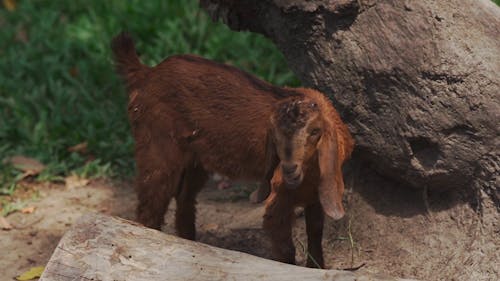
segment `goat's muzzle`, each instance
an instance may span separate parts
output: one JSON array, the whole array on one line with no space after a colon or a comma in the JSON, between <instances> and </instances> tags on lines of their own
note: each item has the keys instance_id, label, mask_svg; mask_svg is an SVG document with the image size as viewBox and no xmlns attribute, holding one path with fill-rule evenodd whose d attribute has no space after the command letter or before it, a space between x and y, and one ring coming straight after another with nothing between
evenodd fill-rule
<instances>
[{"instance_id":1,"label":"goat's muzzle","mask_svg":"<svg viewBox=\"0 0 500 281\"><path fill-rule=\"evenodd\" d=\"M292 189L294 189L298 187L302 182L303 178L303 174L302 170L299 166L299 165L292 163L282 163L281 167L282 169L284 182L286 187Z\"/></svg>"}]
</instances>

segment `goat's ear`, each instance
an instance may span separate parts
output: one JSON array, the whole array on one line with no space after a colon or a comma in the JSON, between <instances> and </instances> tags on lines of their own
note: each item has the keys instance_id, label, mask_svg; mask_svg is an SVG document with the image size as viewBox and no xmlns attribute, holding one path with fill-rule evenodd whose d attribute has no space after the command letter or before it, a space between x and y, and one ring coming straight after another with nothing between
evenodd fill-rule
<instances>
[{"instance_id":1,"label":"goat's ear","mask_svg":"<svg viewBox=\"0 0 500 281\"><path fill-rule=\"evenodd\" d=\"M337 136L334 130L333 132L325 132L320 140L318 144L318 157L320 172L320 183L318 188L319 198L324 211L326 214L336 220L341 219L345 213L342 203L342 198L344 190L344 185L341 167L342 163L341 154L339 150Z\"/></svg>"}]
</instances>

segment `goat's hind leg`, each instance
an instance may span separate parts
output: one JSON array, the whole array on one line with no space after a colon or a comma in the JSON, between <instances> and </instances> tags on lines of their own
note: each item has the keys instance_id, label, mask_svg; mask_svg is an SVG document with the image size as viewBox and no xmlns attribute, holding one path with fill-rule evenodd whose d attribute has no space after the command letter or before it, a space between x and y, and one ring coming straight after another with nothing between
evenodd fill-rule
<instances>
[{"instance_id":1,"label":"goat's hind leg","mask_svg":"<svg viewBox=\"0 0 500 281\"><path fill-rule=\"evenodd\" d=\"M195 240L196 236L195 218L196 212L196 196L208 179L208 173L199 165L193 165L184 170L182 182L180 186L180 189L176 197L177 208L175 222L177 234L181 237L186 239Z\"/></svg>"},{"instance_id":2,"label":"goat's hind leg","mask_svg":"<svg viewBox=\"0 0 500 281\"><path fill-rule=\"evenodd\" d=\"M141 176L137 178L137 182L136 184L138 200L137 213L137 220L141 223L148 227L160 230L164 220L164 216L172 196L172 192L168 186L168 179L162 171L155 171L146 176Z\"/></svg>"},{"instance_id":3,"label":"goat's hind leg","mask_svg":"<svg viewBox=\"0 0 500 281\"><path fill-rule=\"evenodd\" d=\"M182 161L178 161L182 158L182 153L178 148L173 145L169 145L161 147L152 144L143 150L136 150L137 179L136 180L136 191L138 199L137 214L137 220L141 223L148 227L160 230L164 220L164 216L167 210L170 200L174 196L180 181L183 167Z\"/></svg>"}]
</instances>

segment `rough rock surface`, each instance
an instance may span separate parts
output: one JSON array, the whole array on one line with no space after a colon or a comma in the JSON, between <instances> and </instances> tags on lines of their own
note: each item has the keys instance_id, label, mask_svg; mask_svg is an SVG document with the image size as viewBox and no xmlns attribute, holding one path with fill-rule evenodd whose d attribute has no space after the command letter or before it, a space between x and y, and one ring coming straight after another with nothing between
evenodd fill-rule
<instances>
[{"instance_id":1,"label":"rough rock surface","mask_svg":"<svg viewBox=\"0 0 500 281\"><path fill-rule=\"evenodd\" d=\"M492 198L498 208L500 175L500 8L488 0L411 1L389 0L340 0L336 1L272 0L261 1L201 0L201 5L215 19L220 19L235 30L248 30L260 33L272 39L286 56L290 66L307 86L318 88L330 96L357 140L357 155L369 160L380 173L411 185L436 190L470 191L480 207L482 198Z\"/></svg>"}]
</instances>

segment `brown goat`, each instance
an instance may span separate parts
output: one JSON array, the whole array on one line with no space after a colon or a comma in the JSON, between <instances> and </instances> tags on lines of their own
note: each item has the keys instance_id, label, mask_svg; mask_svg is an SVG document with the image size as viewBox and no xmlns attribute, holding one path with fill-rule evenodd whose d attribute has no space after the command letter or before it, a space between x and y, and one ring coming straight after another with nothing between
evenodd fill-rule
<instances>
[{"instance_id":1,"label":"brown goat","mask_svg":"<svg viewBox=\"0 0 500 281\"><path fill-rule=\"evenodd\" d=\"M331 104L323 95L316 91L308 89L300 89L305 95L305 99L309 102L284 103L272 117L272 122L278 129L279 133L274 134L278 136L276 140L281 169L276 168L271 183L272 191L266 202L266 212L264 216L264 228L271 236L274 257L278 260L289 263L295 263L295 249L292 238L292 224L294 216L293 210L297 206L305 206L306 228L308 240L308 250L307 267L324 267L324 263L321 243L322 239L324 216L323 210L334 219L339 219L343 216L342 199L344 188L342 172L342 165L350 155L353 149L354 142L347 128ZM300 179L300 183L296 189L286 188L290 185L286 176L290 169L285 156L281 157L280 148L287 146L283 142L294 143L292 151L304 156L291 156L291 159L310 159L301 163L300 173L296 172L295 178ZM308 124L302 125L304 119Z\"/></svg>"},{"instance_id":2,"label":"brown goat","mask_svg":"<svg viewBox=\"0 0 500 281\"><path fill-rule=\"evenodd\" d=\"M113 39L112 46L118 71L126 81L129 94L128 112L135 140L135 157L137 168L138 220L146 226L160 229L171 197L176 197L177 206L175 224L179 236L189 239L195 239L195 197L207 180L209 172L217 172L235 178L262 181L261 194L268 195L272 178L272 194L268 197L264 226L271 235L274 256L281 261L294 263L294 249L291 240L292 209L299 204L305 206L309 247L312 257L323 267L321 244L324 212L337 220L345 214L342 205L343 184L341 166L353 149L353 141L347 129L330 103L321 93L310 89L276 87L236 68L191 55L181 55L171 56L155 67L147 67L140 62L131 37L123 33ZM308 261L309 266L315 265Z\"/></svg>"}]
</instances>

